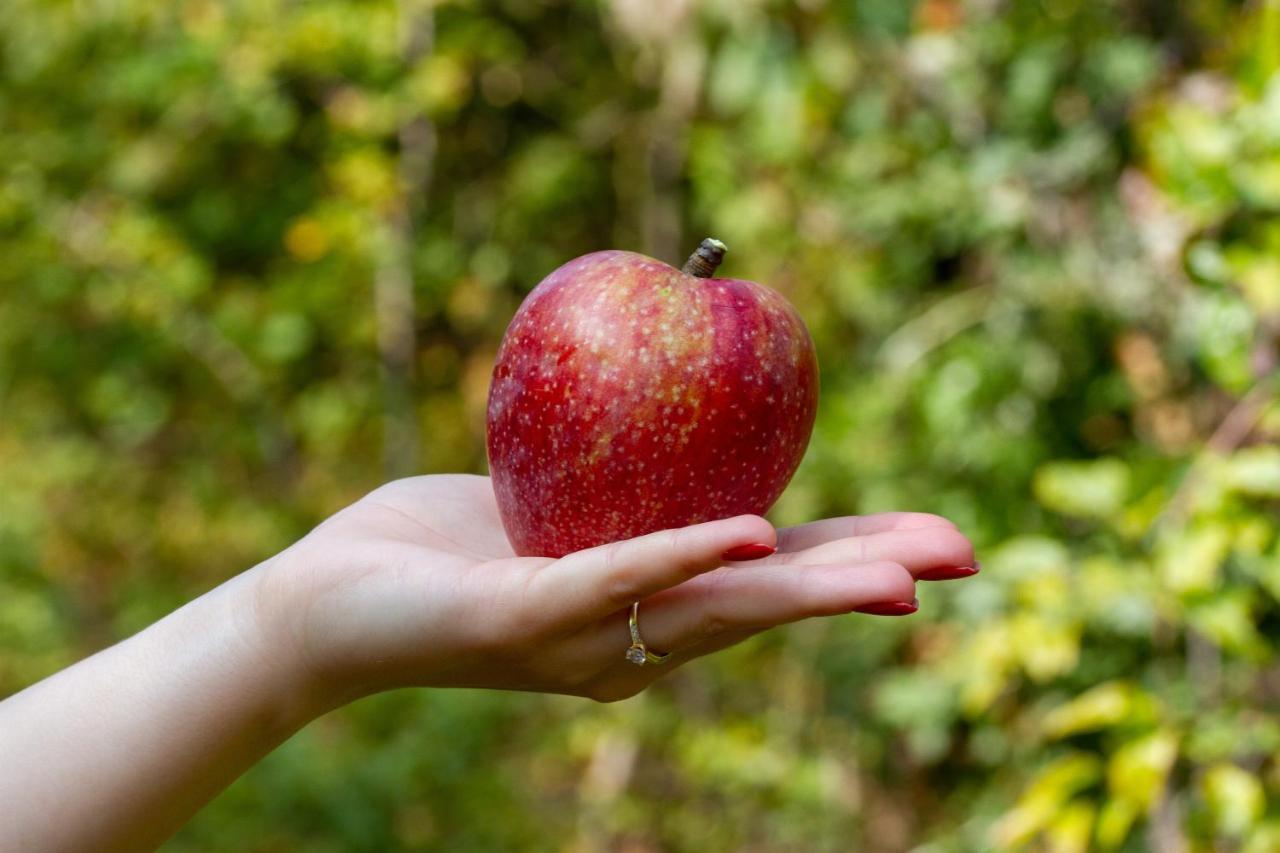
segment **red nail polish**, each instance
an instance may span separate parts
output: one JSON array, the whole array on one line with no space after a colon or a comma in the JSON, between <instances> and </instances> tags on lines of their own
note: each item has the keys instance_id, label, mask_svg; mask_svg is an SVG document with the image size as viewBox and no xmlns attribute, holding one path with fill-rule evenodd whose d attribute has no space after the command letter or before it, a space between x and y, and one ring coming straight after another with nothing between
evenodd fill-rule
<instances>
[{"instance_id":1,"label":"red nail polish","mask_svg":"<svg viewBox=\"0 0 1280 853\"><path fill-rule=\"evenodd\" d=\"M969 577L979 573L979 568L976 564L971 567L941 567L927 570L920 573L916 576L918 580L933 581L941 581Z\"/></svg>"},{"instance_id":2,"label":"red nail polish","mask_svg":"<svg viewBox=\"0 0 1280 853\"><path fill-rule=\"evenodd\" d=\"M853 612L873 615L890 616L903 616L915 613L918 609L918 598L910 602L877 602L854 608Z\"/></svg>"},{"instance_id":3,"label":"red nail polish","mask_svg":"<svg viewBox=\"0 0 1280 853\"><path fill-rule=\"evenodd\" d=\"M776 547L762 543L753 543L732 548L726 551L721 555L723 559L730 561L743 561L760 559L776 553Z\"/></svg>"}]
</instances>

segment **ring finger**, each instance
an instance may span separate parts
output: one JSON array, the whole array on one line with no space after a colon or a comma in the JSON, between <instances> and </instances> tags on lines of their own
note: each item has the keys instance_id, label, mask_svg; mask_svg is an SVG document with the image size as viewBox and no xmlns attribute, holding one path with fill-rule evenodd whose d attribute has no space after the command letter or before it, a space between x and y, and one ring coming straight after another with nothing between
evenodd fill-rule
<instances>
[{"instance_id":1,"label":"ring finger","mask_svg":"<svg viewBox=\"0 0 1280 853\"><path fill-rule=\"evenodd\" d=\"M907 607L914 597L914 578L901 564L884 561L851 565L744 565L722 568L646 598L640 607L638 623L643 641L652 652L680 654L729 632L759 630L811 617L848 613L869 605L896 603ZM630 641L625 615L614 615L583 635L583 654L603 655L602 663L621 662Z\"/></svg>"},{"instance_id":2,"label":"ring finger","mask_svg":"<svg viewBox=\"0 0 1280 853\"><path fill-rule=\"evenodd\" d=\"M959 567L972 567L974 563L974 550L970 540L954 528L938 526L929 528L888 531L833 540L788 553L780 553L768 559L770 563L795 564L853 563L888 560L899 563L919 579L931 579L928 573Z\"/></svg>"}]
</instances>

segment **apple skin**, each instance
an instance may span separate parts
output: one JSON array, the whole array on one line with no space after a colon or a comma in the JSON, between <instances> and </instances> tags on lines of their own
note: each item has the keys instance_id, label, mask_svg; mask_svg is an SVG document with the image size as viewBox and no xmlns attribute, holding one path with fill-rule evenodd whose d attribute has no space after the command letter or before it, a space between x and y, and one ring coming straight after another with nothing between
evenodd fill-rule
<instances>
[{"instance_id":1,"label":"apple skin","mask_svg":"<svg viewBox=\"0 0 1280 853\"><path fill-rule=\"evenodd\" d=\"M580 257L551 272L526 298L508 328L498 354L488 400L487 450L494 491L507 535L517 555L553 557L650 532L743 514L763 514L779 497L801 461L813 427L818 399L818 368L811 337L795 309L777 292L753 281L696 277L649 257L627 251L602 251Z\"/></svg>"}]
</instances>

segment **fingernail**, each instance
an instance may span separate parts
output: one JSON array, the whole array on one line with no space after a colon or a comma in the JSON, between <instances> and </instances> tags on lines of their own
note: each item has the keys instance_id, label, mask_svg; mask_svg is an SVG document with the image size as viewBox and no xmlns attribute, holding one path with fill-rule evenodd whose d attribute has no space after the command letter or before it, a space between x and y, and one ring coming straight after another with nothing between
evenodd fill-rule
<instances>
[{"instance_id":1,"label":"fingernail","mask_svg":"<svg viewBox=\"0 0 1280 853\"><path fill-rule=\"evenodd\" d=\"M917 575L917 580L934 581L941 581L968 577L978 574L981 569L977 563L970 567L941 567L923 571Z\"/></svg>"},{"instance_id":2,"label":"fingernail","mask_svg":"<svg viewBox=\"0 0 1280 853\"><path fill-rule=\"evenodd\" d=\"M903 616L915 613L918 609L918 598L910 602L877 602L854 608L853 612L873 615L890 616Z\"/></svg>"},{"instance_id":3,"label":"fingernail","mask_svg":"<svg viewBox=\"0 0 1280 853\"><path fill-rule=\"evenodd\" d=\"M762 543L753 543L732 548L726 551L721 555L723 559L731 561L743 561L760 559L776 553L777 547Z\"/></svg>"}]
</instances>

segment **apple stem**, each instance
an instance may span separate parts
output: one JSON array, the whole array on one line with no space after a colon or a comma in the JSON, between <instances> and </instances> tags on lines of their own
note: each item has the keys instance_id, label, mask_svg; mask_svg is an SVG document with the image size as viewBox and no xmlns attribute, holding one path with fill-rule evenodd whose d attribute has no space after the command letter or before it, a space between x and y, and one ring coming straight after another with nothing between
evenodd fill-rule
<instances>
[{"instance_id":1,"label":"apple stem","mask_svg":"<svg viewBox=\"0 0 1280 853\"><path fill-rule=\"evenodd\" d=\"M689 258L681 269L683 273L700 278L710 278L722 262L727 249L724 243L714 238L705 238L697 249Z\"/></svg>"}]
</instances>

